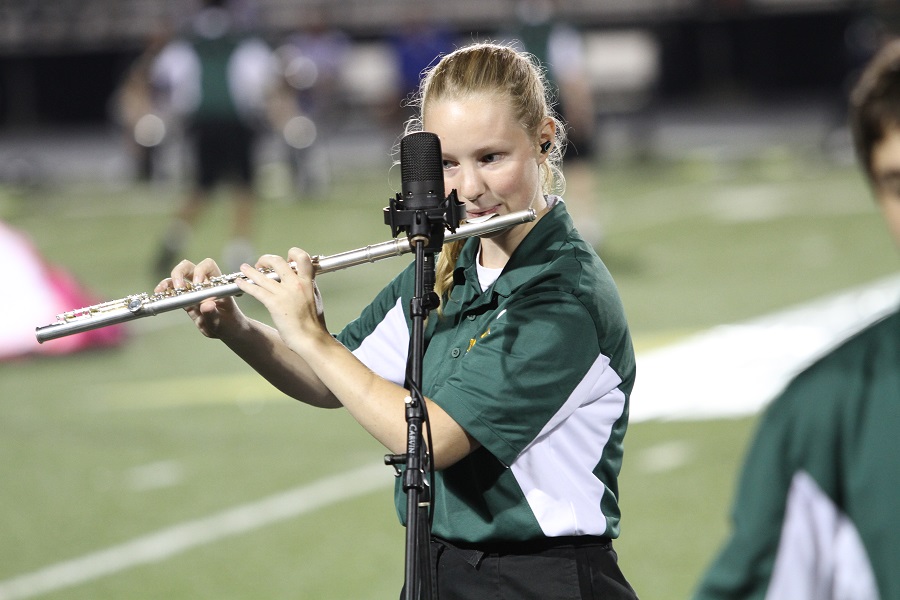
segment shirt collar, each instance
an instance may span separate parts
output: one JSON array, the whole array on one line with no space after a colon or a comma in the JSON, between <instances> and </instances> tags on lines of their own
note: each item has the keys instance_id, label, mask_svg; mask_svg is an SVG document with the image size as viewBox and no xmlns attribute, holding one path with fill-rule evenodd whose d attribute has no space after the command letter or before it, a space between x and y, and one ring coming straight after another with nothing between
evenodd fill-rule
<instances>
[{"instance_id":1,"label":"shirt collar","mask_svg":"<svg viewBox=\"0 0 900 600\"><path fill-rule=\"evenodd\" d=\"M559 244L568 237L574 228L573 222L564 205L558 198L554 198L550 210L541 217L515 250L500 276L489 290L502 296L508 296L543 269L559 248ZM454 272L454 284L470 286L480 294L475 262L480 241L476 236L467 240L457 262Z\"/></svg>"}]
</instances>

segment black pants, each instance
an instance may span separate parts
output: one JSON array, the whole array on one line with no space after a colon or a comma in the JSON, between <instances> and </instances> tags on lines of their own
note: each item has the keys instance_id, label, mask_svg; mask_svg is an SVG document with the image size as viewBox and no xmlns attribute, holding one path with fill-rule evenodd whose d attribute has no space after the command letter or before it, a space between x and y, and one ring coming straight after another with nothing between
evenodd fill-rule
<instances>
[{"instance_id":1,"label":"black pants","mask_svg":"<svg viewBox=\"0 0 900 600\"><path fill-rule=\"evenodd\" d=\"M477 547L467 548L436 539L431 542L433 591L431 600L636 600L637 596L619 569L616 554L609 539L602 538L573 537L556 539L538 543L513 544L488 548Z\"/></svg>"},{"instance_id":2,"label":"black pants","mask_svg":"<svg viewBox=\"0 0 900 600\"><path fill-rule=\"evenodd\" d=\"M202 190L211 190L216 184L228 181L235 182L248 186L253 184L255 176L255 166L253 158L254 133L251 128L239 121L225 120L202 120L193 122L190 129L193 136L196 167L196 186Z\"/></svg>"}]
</instances>

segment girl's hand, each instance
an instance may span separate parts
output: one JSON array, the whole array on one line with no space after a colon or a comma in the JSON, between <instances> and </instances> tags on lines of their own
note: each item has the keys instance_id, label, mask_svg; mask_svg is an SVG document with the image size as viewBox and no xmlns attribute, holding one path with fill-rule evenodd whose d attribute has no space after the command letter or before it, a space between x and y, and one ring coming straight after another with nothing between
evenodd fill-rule
<instances>
[{"instance_id":1,"label":"girl's hand","mask_svg":"<svg viewBox=\"0 0 900 600\"><path fill-rule=\"evenodd\" d=\"M207 299L196 305L186 307L185 310L194 322L197 327L206 337L220 339L226 337L240 328L246 319L233 297ZM173 270L170 278L165 279L156 286L154 292L159 293L174 289L189 289L195 284L199 284L222 274L220 268L210 257L196 264L186 260L179 263Z\"/></svg>"},{"instance_id":2,"label":"girl's hand","mask_svg":"<svg viewBox=\"0 0 900 600\"><path fill-rule=\"evenodd\" d=\"M291 248L287 259L274 255L265 255L260 258L255 268L248 265L242 265L241 270L248 280L237 280L237 284L244 293L257 299L267 308L281 337L289 347L302 354L304 343L323 334L327 334L322 300L314 279L314 270L310 255L299 248ZM278 281L267 276L259 269L271 269L278 277ZM291 261L296 266L291 267Z\"/></svg>"}]
</instances>

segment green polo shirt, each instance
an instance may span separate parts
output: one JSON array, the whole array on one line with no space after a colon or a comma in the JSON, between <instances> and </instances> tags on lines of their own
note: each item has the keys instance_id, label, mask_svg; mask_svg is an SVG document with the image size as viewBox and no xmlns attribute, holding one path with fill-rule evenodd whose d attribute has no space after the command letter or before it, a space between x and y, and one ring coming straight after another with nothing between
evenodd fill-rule
<instances>
[{"instance_id":1,"label":"green polo shirt","mask_svg":"<svg viewBox=\"0 0 900 600\"><path fill-rule=\"evenodd\" d=\"M695 600L788 600L828 598L900 598L900 526L896 525L900 514L900 457L897 438L900 427L900 313L895 312L857 333L800 373L766 409L744 464L734 502L732 534L704 576L694 596Z\"/></svg>"},{"instance_id":2,"label":"green polo shirt","mask_svg":"<svg viewBox=\"0 0 900 600\"><path fill-rule=\"evenodd\" d=\"M447 539L468 543L527 540L567 535L618 535L619 516L617 482L635 367L633 350L621 302L611 276L592 248L577 233L563 203L552 197L553 208L538 221L514 253L498 279L483 293L476 273L477 237L467 240L455 270L455 285L441 315L433 312L425 329L426 347L423 363L423 391L483 446L435 476L433 533ZM413 290L414 265L410 265L337 337L376 373L403 385L410 331L409 300ZM401 520L405 520L405 494L398 487L396 501Z\"/></svg>"}]
</instances>

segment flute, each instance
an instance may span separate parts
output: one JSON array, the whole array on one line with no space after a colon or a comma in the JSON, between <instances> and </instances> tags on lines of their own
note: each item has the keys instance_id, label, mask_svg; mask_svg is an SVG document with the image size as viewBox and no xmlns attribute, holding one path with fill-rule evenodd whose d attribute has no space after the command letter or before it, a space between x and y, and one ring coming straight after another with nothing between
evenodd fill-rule
<instances>
[{"instance_id":1,"label":"flute","mask_svg":"<svg viewBox=\"0 0 900 600\"><path fill-rule=\"evenodd\" d=\"M56 321L48 325L36 327L36 338L39 343L83 332L195 305L207 299L241 295L240 289L235 281L246 277L239 272L215 277L187 288L179 288L153 294L143 293L130 295L123 298L65 312L56 316ZM388 241L333 255L311 257L315 274L327 273L411 252L413 248L408 238L397 238ZM454 232L445 233L445 242L499 231L537 219L533 208L494 217L482 222L461 224ZM278 281L278 275L271 271L263 271L267 276Z\"/></svg>"}]
</instances>

